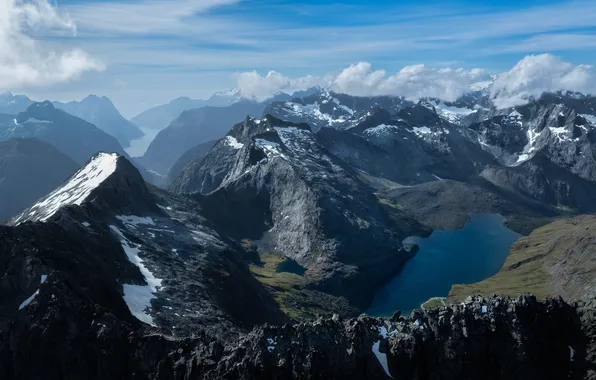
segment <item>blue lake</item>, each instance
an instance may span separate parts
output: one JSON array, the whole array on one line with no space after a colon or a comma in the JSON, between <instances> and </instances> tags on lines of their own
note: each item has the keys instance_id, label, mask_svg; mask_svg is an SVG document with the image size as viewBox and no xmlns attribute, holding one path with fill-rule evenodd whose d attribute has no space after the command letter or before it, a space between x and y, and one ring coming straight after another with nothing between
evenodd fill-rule
<instances>
[{"instance_id":1,"label":"blue lake","mask_svg":"<svg viewBox=\"0 0 596 380\"><path fill-rule=\"evenodd\" d=\"M432 297L446 297L454 284L467 284L481 281L496 274L504 264L512 244L522 236L504 227L504 217L494 214L477 214L460 230L436 230L427 238L411 237L403 241L404 245L417 244L420 248L417 254L408 262L397 276L377 292L372 305L366 313L373 316L390 316L398 310L408 314Z\"/></svg>"}]
</instances>

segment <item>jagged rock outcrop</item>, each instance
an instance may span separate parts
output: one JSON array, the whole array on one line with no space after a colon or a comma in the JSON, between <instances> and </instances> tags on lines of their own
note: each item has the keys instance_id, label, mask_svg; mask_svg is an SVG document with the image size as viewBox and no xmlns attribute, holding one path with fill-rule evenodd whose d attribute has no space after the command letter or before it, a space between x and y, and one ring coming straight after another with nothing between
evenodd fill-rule
<instances>
[{"instance_id":1,"label":"jagged rock outcrop","mask_svg":"<svg viewBox=\"0 0 596 380\"><path fill-rule=\"evenodd\" d=\"M292 325L258 327L248 334L225 342L198 332L193 338L173 338L158 334L148 334L135 329L134 321L129 322L99 314L90 325L73 325L84 329L76 336L85 338L70 341L66 344L50 342L51 333L72 334L68 329L59 330L54 324L59 316L58 299L29 318L40 327L33 330L15 330L16 336L36 338L35 349L21 339L19 346L29 348L20 355L7 355L5 345L1 357L0 375L6 378L32 379L40 376L48 380L68 378L109 379L187 379L191 380L238 379L366 379L449 380L484 379L495 380L589 379L593 378L594 336L594 315L593 302L571 305L557 299L538 302L531 295L513 299L498 297L469 299L460 305L425 311L415 311L408 317L395 316L389 319L365 317L344 320L336 316ZM5 343L9 337L0 331L0 339ZM43 350L49 343L60 349Z\"/></svg>"}]
</instances>

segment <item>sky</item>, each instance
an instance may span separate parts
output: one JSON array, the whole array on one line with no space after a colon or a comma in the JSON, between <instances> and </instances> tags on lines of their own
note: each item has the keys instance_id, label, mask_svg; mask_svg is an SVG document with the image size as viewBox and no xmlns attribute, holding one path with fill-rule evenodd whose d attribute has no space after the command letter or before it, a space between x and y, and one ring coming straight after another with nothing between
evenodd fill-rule
<instances>
[{"instance_id":1,"label":"sky","mask_svg":"<svg viewBox=\"0 0 596 380\"><path fill-rule=\"evenodd\" d=\"M361 95L392 94L414 97L435 95L447 99L455 97L471 85L498 76L492 90L505 104L530 93L554 87L587 92L596 87L592 65L596 64L596 0L488 0L430 1L348 0L327 2L310 0L59 0L0 0L0 89L26 94L37 100L78 100L91 93L108 96L125 116L131 117L146 109L181 96L205 98L216 92L238 87L247 96L262 100L276 91L287 91L315 85L325 85L337 91Z\"/></svg>"}]
</instances>

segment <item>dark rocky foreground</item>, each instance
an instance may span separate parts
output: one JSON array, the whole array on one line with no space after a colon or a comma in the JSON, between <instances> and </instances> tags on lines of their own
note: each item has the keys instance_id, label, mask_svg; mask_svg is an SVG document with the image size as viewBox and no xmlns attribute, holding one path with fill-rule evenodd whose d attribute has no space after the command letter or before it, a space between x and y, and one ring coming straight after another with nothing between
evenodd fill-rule
<instances>
[{"instance_id":1,"label":"dark rocky foreground","mask_svg":"<svg viewBox=\"0 0 596 380\"><path fill-rule=\"evenodd\" d=\"M193 338L175 338L140 329L134 321L121 320L99 309L80 312L56 309L40 303L28 307L31 317L22 319L0 332L0 379L11 379L296 379L382 379L391 377L395 379L595 379L596 327L594 301L572 305L555 298L540 303L533 296L523 296L514 300L498 297L469 299L459 305L424 311L416 311L406 318L396 315L390 319L378 319L363 315L355 319L323 318L294 325L260 326L236 340L221 342L198 331ZM81 324L81 314L93 315L91 323ZM64 320L65 324L57 324L56 320Z\"/></svg>"}]
</instances>

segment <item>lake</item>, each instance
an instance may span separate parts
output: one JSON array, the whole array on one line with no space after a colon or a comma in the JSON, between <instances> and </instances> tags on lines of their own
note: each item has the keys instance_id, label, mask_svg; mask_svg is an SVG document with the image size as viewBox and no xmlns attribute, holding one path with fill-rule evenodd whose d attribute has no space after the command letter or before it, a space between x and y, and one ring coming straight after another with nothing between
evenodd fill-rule
<instances>
[{"instance_id":1,"label":"lake","mask_svg":"<svg viewBox=\"0 0 596 380\"><path fill-rule=\"evenodd\" d=\"M373 316L390 316L398 310L408 315L413 309L420 308L421 304L434 297L446 297L454 284L467 284L481 281L496 274L503 266L512 244L522 236L504 227L504 217L494 214L476 214L460 230L436 230L427 238L411 237L404 240L404 245L417 244L420 248L417 254L408 262L397 276L377 292L372 305L366 313Z\"/></svg>"}]
</instances>

